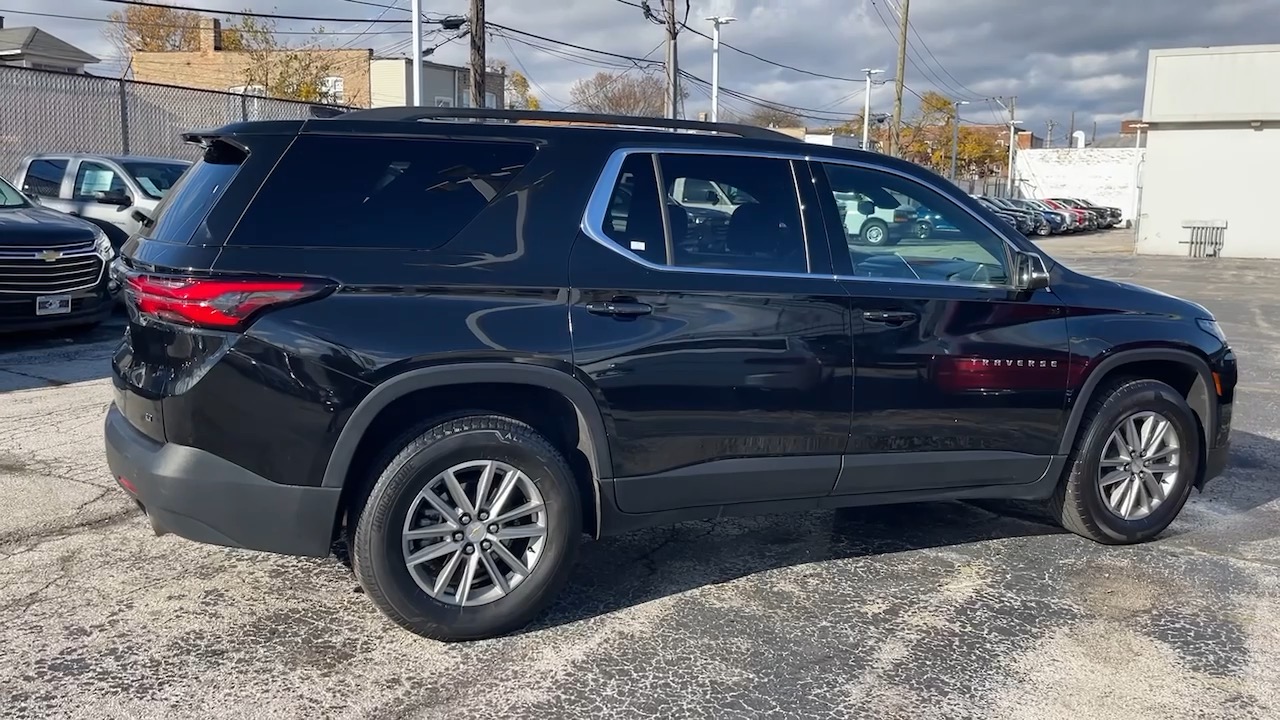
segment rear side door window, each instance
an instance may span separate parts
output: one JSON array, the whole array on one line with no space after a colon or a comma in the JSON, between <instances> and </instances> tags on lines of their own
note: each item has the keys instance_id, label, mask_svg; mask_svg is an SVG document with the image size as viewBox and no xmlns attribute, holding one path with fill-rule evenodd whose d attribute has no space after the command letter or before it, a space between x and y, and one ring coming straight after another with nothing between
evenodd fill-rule
<instances>
[{"instance_id":1,"label":"rear side door window","mask_svg":"<svg viewBox=\"0 0 1280 720\"><path fill-rule=\"evenodd\" d=\"M63 180L69 162L65 159L35 159L29 164L23 182L23 191L44 198L59 198Z\"/></svg>"},{"instance_id":2,"label":"rear side door window","mask_svg":"<svg viewBox=\"0 0 1280 720\"><path fill-rule=\"evenodd\" d=\"M295 140L246 212L228 244L246 246L337 247L399 249L432 249L447 243L494 201L533 158L537 149L530 143L489 141L351 137L304 135Z\"/></svg>"},{"instance_id":3,"label":"rear side door window","mask_svg":"<svg viewBox=\"0 0 1280 720\"><path fill-rule=\"evenodd\" d=\"M609 204L610 212L602 232L621 248L651 263L677 267L751 272L808 273L810 268L808 246L792 164L789 160L748 156L674 153L655 156L634 153L625 160ZM709 192L730 199L730 203L705 203Z\"/></svg>"}]
</instances>

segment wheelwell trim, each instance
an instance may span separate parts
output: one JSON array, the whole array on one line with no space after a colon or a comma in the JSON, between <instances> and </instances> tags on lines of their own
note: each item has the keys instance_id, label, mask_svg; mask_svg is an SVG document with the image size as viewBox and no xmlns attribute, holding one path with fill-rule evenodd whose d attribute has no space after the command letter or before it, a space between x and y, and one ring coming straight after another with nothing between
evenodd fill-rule
<instances>
[{"instance_id":1,"label":"wheelwell trim","mask_svg":"<svg viewBox=\"0 0 1280 720\"><path fill-rule=\"evenodd\" d=\"M596 401L587 387L580 381L567 373L540 366L512 363L467 363L414 369L395 376L376 386L357 406L341 431L327 464L321 487L339 488L344 485L361 440L380 413L398 399L415 391L452 385L485 384L525 385L546 388L565 397L576 411L579 431L578 447L585 455L591 467L593 485L612 475L612 464L603 417ZM584 502L595 502L598 517L600 494L597 486L594 498L583 498Z\"/></svg>"},{"instance_id":2,"label":"wheelwell trim","mask_svg":"<svg viewBox=\"0 0 1280 720\"><path fill-rule=\"evenodd\" d=\"M1079 391L1069 416L1060 444L1059 453L1064 455L1070 453L1085 412L1103 378L1116 368L1129 364L1152 361L1169 361L1185 365L1196 372L1198 379L1191 389L1187 401L1203 426L1203 455L1211 449L1211 438L1215 437L1216 427L1215 396L1206 389L1214 387L1211 370L1204 359L1189 351L1172 348L1147 348L1121 351L1102 360L1089 374Z\"/></svg>"}]
</instances>

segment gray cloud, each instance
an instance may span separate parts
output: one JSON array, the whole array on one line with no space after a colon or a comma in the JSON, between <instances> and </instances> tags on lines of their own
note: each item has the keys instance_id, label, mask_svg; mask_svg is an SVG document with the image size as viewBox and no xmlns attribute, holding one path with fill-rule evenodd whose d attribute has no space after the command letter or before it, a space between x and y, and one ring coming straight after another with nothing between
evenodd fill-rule
<instances>
[{"instance_id":1,"label":"gray cloud","mask_svg":"<svg viewBox=\"0 0 1280 720\"><path fill-rule=\"evenodd\" d=\"M1140 113L1148 50L1154 47L1249 44L1273 41L1280 30L1280 0L1159 0L1078 0L1066 3L1035 3L1024 0L918 0L911 9L913 60L905 75L908 86L919 93L931 89L974 100L964 113L975 121L994 121L997 109L981 98L1018 95L1018 114L1031 129L1043 134L1045 120L1052 119L1064 130L1073 111L1080 129L1098 120L1100 134L1114 132L1119 120ZM880 18L894 26L896 0L696 0L690 5L689 25L708 33L707 14L733 14L739 21L724 28L724 41L772 60L834 76L858 78L860 68L871 66L894 72L897 39ZM618 54L662 59L663 29L644 20L640 10L617 0L488 0L488 20L536 34ZM861 110L861 83L818 78L775 67L727 49L722 53L722 81L725 86L781 104L824 110L824 114L852 114ZM523 66L550 108L567 101L573 81L599 70L580 59L558 55L525 43L552 46L534 39L493 37L488 54ZM382 10L342 0L189 0L192 5L231 10L250 4L264 12L374 19ZM101 37L101 23L29 17L10 13L6 25L35 24L110 61L103 66L120 67L116 53ZM13 9L102 18L116 6L96 0L9 0L5 5ZM710 42L688 32L681 35L681 67L701 78L710 78ZM389 33L361 38L339 37L335 41L401 54L408 35ZM428 11L465 14L466 0L424 0ZM452 43L437 50L436 60L459 63L466 61L465 43ZM872 91L873 112L890 110L893 89L882 85ZM691 114L709 106L704 93L692 88L686 110ZM360 31L370 26L324 23L328 30ZM313 23L281 23L281 29L307 30ZM387 10L386 18L408 17L405 11ZM410 0L372 0L408 7ZM374 31L403 29L379 24Z\"/></svg>"}]
</instances>

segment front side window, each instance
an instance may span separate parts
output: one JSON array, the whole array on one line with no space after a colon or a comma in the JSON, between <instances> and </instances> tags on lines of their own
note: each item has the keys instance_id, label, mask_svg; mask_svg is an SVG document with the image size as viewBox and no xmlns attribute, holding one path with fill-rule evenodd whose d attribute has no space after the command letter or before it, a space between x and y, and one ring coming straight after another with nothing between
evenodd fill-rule
<instances>
[{"instance_id":1,"label":"front side window","mask_svg":"<svg viewBox=\"0 0 1280 720\"><path fill-rule=\"evenodd\" d=\"M28 205L26 198L12 186L0 178L0 208L7 208L24 207Z\"/></svg>"},{"instance_id":2,"label":"front side window","mask_svg":"<svg viewBox=\"0 0 1280 720\"><path fill-rule=\"evenodd\" d=\"M853 276L859 277L989 284L1005 284L1009 279L1008 256L1005 240L952 200L921 184L897 175L865 168L833 164L823 164L842 223Z\"/></svg>"},{"instance_id":3,"label":"front side window","mask_svg":"<svg viewBox=\"0 0 1280 720\"><path fill-rule=\"evenodd\" d=\"M64 159L35 159L29 165L23 183L23 190L40 197L59 198L62 182L68 166L68 161Z\"/></svg>"},{"instance_id":4,"label":"front side window","mask_svg":"<svg viewBox=\"0 0 1280 720\"><path fill-rule=\"evenodd\" d=\"M497 198L537 152L533 145L524 143L460 140L441 140L304 135L295 140L248 208L230 244L263 246L431 249L447 243Z\"/></svg>"},{"instance_id":5,"label":"front side window","mask_svg":"<svg viewBox=\"0 0 1280 720\"><path fill-rule=\"evenodd\" d=\"M103 164L90 161L81 161L75 182L74 199L81 201L91 201L96 199L98 193L105 193L115 195L127 193L127 186L116 170Z\"/></svg>"}]
</instances>

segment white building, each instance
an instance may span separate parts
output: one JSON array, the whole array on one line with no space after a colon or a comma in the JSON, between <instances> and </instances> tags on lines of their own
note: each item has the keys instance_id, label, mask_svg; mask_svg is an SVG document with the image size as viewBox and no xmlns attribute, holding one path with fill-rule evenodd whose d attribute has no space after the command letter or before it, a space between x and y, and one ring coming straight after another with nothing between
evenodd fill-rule
<instances>
[{"instance_id":1,"label":"white building","mask_svg":"<svg viewBox=\"0 0 1280 720\"><path fill-rule=\"evenodd\" d=\"M26 27L4 28L4 18L0 16L0 65L6 65L69 73L84 73L86 65L100 63L98 58L36 27Z\"/></svg>"},{"instance_id":2,"label":"white building","mask_svg":"<svg viewBox=\"0 0 1280 720\"><path fill-rule=\"evenodd\" d=\"M470 107L470 76L468 68L437 63L423 60L422 65L423 105L430 107ZM374 58L370 65L370 107L406 106L412 104L412 66L409 58ZM485 106L489 108L505 108L504 89L506 78L503 73L488 72L485 81Z\"/></svg>"},{"instance_id":3,"label":"white building","mask_svg":"<svg viewBox=\"0 0 1280 720\"><path fill-rule=\"evenodd\" d=\"M1228 257L1279 258L1280 244L1275 232L1276 169L1280 159L1280 45L1150 50L1143 117L1148 134L1146 156L1140 172L1137 253L1174 255L1213 254Z\"/></svg>"}]
</instances>

